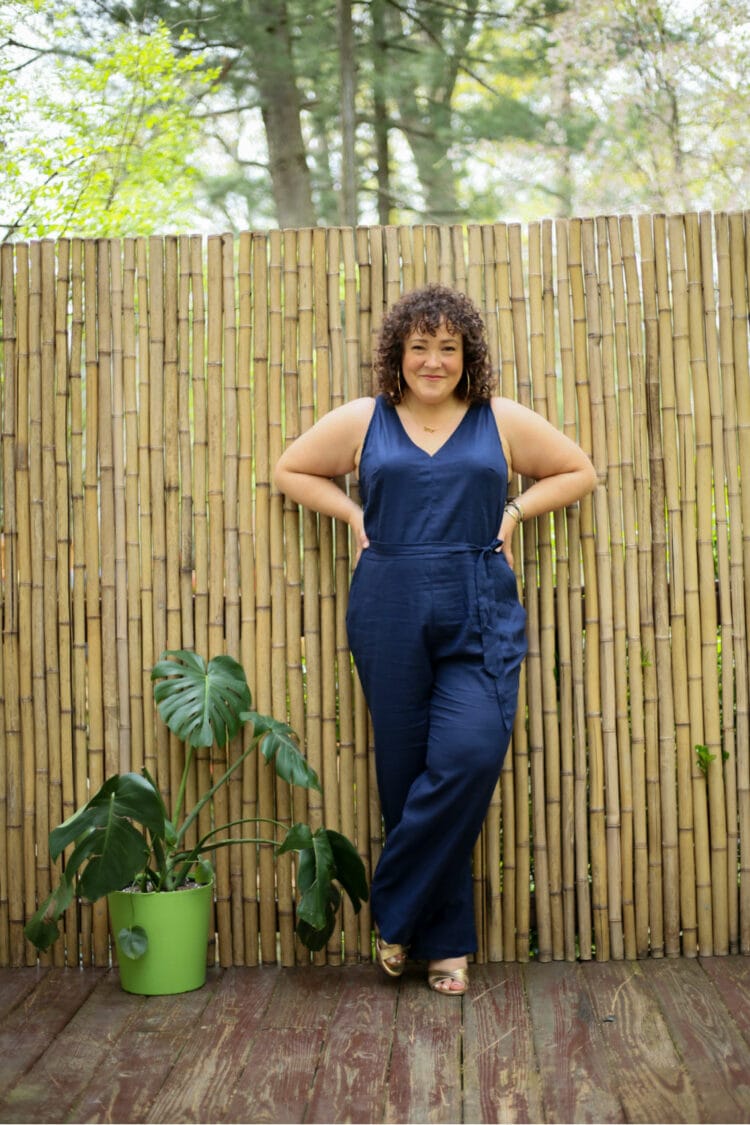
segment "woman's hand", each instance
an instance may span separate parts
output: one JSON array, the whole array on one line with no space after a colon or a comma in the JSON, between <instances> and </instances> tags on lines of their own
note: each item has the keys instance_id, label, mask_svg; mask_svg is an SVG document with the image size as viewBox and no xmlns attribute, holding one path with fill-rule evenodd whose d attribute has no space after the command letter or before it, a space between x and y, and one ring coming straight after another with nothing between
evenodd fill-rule
<instances>
[{"instance_id":1,"label":"woman's hand","mask_svg":"<svg viewBox=\"0 0 750 1125\"><path fill-rule=\"evenodd\" d=\"M512 550L512 538L517 526L518 521L513 515L506 511L503 516L503 519L497 536L502 542L501 550L512 569L514 565L514 558Z\"/></svg>"},{"instance_id":2,"label":"woman's hand","mask_svg":"<svg viewBox=\"0 0 750 1125\"><path fill-rule=\"evenodd\" d=\"M359 559L363 550L369 547L369 542L364 527L364 514L361 508L357 507L352 513L348 521L351 528L355 552L355 566Z\"/></svg>"}]
</instances>

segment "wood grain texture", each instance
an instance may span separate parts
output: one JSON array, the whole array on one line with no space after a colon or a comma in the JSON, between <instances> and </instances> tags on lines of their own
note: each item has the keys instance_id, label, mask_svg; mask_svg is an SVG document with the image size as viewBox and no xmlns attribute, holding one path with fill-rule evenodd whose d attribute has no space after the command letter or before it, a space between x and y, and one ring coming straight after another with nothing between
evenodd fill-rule
<instances>
[{"instance_id":1,"label":"wood grain texture","mask_svg":"<svg viewBox=\"0 0 750 1125\"><path fill-rule=\"evenodd\" d=\"M464 1121L544 1121L541 1084L534 1047L530 1012L526 999L523 970L519 965L510 963L500 967L472 966L470 991L464 1014L465 1034L464 1065Z\"/></svg>"},{"instance_id":2,"label":"wood grain texture","mask_svg":"<svg viewBox=\"0 0 750 1125\"><path fill-rule=\"evenodd\" d=\"M120 991L117 971L0 969L0 1122L291 1122L454 1123L461 1122L740 1122L750 1120L750 958L731 957L574 963L562 961L472 965L470 990L461 1000L439 996L427 989L424 968L410 965L400 981L388 980L374 965L212 969L204 989L174 997L136 997Z\"/></svg>"}]
</instances>

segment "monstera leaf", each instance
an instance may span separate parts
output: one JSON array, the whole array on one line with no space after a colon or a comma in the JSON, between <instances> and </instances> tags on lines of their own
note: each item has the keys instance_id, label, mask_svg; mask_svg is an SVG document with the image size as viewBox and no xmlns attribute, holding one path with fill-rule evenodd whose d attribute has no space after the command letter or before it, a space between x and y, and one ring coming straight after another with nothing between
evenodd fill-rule
<instances>
[{"instance_id":1,"label":"monstera leaf","mask_svg":"<svg viewBox=\"0 0 750 1125\"><path fill-rule=\"evenodd\" d=\"M168 650L152 670L151 679L160 681L154 688L154 698L161 718L174 734L193 748L213 746L214 739L220 747L237 734L244 722L242 713L251 707L251 696L243 667L229 655L216 656L207 663L198 654L185 650Z\"/></svg>"},{"instance_id":2,"label":"monstera leaf","mask_svg":"<svg viewBox=\"0 0 750 1125\"><path fill-rule=\"evenodd\" d=\"M318 951L324 947L334 930L336 914L341 896L334 880L341 884L352 902L353 909L358 913L368 894L366 875L362 860L351 842L341 834L321 827L314 832L307 825L297 824L290 829L279 849L280 853L293 850L299 853L297 880L300 898L297 908L297 932L304 945L312 951Z\"/></svg>"},{"instance_id":3,"label":"monstera leaf","mask_svg":"<svg viewBox=\"0 0 750 1125\"><path fill-rule=\"evenodd\" d=\"M151 853L144 830L163 838L165 830L164 806L161 798L151 782L139 774L130 773L109 778L90 801L50 833L51 858L57 859L69 844L76 844L66 863L61 882L40 907L25 928L26 936L39 948L47 948L58 936L57 922L75 895L93 902L112 891L128 886L145 869Z\"/></svg>"},{"instance_id":4,"label":"monstera leaf","mask_svg":"<svg viewBox=\"0 0 750 1125\"><path fill-rule=\"evenodd\" d=\"M301 787L321 791L321 787L317 774L304 757L296 743L293 730L288 724L249 710L241 715L242 720L252 723L254 730L254 737L260 739L260 748L266 762L273 764L277 774L284 780Z\"/></svg>"}]
</instances>

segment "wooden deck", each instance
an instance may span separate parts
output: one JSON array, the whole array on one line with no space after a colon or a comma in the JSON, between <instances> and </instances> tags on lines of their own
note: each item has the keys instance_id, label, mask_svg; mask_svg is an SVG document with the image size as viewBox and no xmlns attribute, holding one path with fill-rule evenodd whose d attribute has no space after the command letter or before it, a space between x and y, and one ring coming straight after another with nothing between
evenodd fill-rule
<instances>
[{"instance_id":1,"label":"wooden deck","mask_svg":"<svg viewBox=\"0 0 750 1125\"><path fill-rule=\"evenodd\" d=\"M470 993L461 1001L429 993L422 972L411 968L399 982L388 981L372 966L281 969L274 967L214 970L203 990L175 997L138 998L120 991L116 970L0 969L0 1122L750 1122L750 957L692 960L473 966Z\"/></svg>"}]
</instances>

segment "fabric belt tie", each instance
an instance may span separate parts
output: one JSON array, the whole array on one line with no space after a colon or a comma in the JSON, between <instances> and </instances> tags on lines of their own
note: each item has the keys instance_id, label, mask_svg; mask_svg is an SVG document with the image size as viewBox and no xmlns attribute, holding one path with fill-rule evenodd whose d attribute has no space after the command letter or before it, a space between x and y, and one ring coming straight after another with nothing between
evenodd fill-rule
<instances>
[{"instance_id":1,"label":"fabric belt tie","mask_svg":"<svg viewBox=\"0 0 750 1125\"><path fill-rule=\"evenodd\" d=\"M392 557L436 558L470 554L476 555L475 574L478 610L483 652L483 664L488 673L497 679L504 675L506 667L506 655L502 636L497 633L497 610L494 579L491 570L492 556L498 553L502 546L502 540L495 538L485 546L466 543L445 544L441 543L404 544L384 543L371 540L367 551Z\"/></svg>"}]
</instances>

